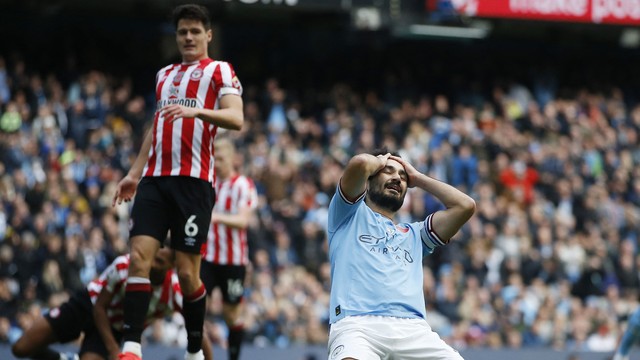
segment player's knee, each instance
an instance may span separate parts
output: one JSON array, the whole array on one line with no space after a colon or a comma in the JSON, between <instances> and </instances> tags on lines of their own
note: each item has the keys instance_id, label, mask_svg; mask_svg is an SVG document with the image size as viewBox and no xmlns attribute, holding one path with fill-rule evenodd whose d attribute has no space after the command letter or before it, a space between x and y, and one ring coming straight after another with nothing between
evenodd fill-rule
<instances>
[{"instance_id":1,"label":"player's knee","mask_svg":"<svg viewBox=\"0 0 640 360\"><path fill-rule=\"evenodd\" d=\"M223 317L225 321L225 323L229 326L236 326L240 317L240 309L239 305L229 305L225 304L223 307Z\"/></svg>"},{"instance_id":2,"label":"player's knee","mask_svg":"<svg viewBox=\"0 0 640 360\"><path fill-rule=\"evenodd\" d=\"M148 275L150 271L153 260L153 255L147 254L143 251L132 248L130 254L129 276L135 276Z\"/></svg>"},{"instance_id":3,"label":"player's knee","mask_svg":"<svg viewBox=\"0 0 640 360\"><path fill-rule=\"evenodd\" d=\"M179 281L182 288L187 290L196 291L200 282L199 274L195 274L190 268L180 268L177 269Z\"/></svg>"}]
</instances>

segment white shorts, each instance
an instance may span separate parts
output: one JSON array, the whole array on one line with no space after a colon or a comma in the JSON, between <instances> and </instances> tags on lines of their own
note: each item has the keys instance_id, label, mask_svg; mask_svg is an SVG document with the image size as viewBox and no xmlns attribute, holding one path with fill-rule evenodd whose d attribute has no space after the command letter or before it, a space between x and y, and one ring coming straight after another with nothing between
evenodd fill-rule
<instances>
[{"instance_id":1,"label":"white shorts","mask_svg":"<svg viewBox=\"0 0 640 360\"><path fill-rule=\"evenodd\" d=\"M346 358L352 358L360 360L423 360L430 359L463 360L462 356L455 350L447 344L435 333L424 319L417 319L375 316L349 316L331 325L329 337L329 360L340 360Z\"/></svg>"}]
</instances>

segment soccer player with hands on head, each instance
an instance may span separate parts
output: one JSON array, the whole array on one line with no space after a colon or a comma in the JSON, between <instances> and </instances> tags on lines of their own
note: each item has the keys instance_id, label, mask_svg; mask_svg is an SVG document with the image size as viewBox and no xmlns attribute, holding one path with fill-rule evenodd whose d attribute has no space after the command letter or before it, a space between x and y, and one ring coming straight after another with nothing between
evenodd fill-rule
<instances>
[{"instance_id":1,"label":"soccer player with hands on head","mask_svg":"<svg viewBox=\"0 0 640 360\"><path fill-rule=\"evenodd\" d=\"M475 200L453 187L423 174L399 156L382 149L369 154L359 154L351 158L345 168L329 207L328 229L331 276L329 360L346 359L462 359L461 355L442 340L430 327L426 320L426 309L423 291L423 272L422 259L441 246L445 246L475 212ZM431 194L444 204L446 209L429 214L424 220L410 223L396 223L393 218L402 205L409 188L417 188Z\"/></svg>"}]
</instances>

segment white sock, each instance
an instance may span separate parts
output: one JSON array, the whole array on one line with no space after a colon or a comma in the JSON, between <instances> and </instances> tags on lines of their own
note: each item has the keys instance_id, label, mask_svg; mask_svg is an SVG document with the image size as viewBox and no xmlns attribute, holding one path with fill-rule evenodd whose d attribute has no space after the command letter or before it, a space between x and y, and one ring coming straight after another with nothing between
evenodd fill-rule
<instances>
[{"instance_id":1,"label":"white sock","mask_svg":"<svg viewBox=\"0 0 640 360\"><path fill-rule=\"evenodd\" d=\"M187 352L185 355L185 360L204 360L204 356L203 351L202 349L195 353L191 353Z\"/></svg>"},{"instance_id":2,"label":"white sock","mask_svg":"<svg viewBox=\"0 0 640 360\"><path fill-rule=\"evenodd\" d=\"M126 341L123 346L123 353L126 352L132 353L142 358L141 345L140 343L130 341Z\"/></svg>"}]
</instances>

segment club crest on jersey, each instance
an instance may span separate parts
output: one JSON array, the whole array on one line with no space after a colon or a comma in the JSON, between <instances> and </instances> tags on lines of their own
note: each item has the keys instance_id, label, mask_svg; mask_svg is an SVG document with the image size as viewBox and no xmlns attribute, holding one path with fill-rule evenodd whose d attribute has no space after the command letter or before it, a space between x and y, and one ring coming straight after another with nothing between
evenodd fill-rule
<instances>
[{"instance_id":1,"label":"club crest on jersey","mask_svg":"<svg viewBox=\"0 0 640 360\"><path fill-rule=\"evenodd\" d=\"M241 87L240 82L237 76L234 76L232 79L232 86L237 89L240 89Z\"/></svg>"},{"instance_id":2,"label":"club crest on jersey","mask_svg":"<svg viewBox=\"0 0 640 360\"><path fill-rule=\"evenodd\" d=\"M175 76L173 80L173 84L180 83L184 75L184 71L179 71Z\"/></svg>"},{"instance_id":3,"label":"club crest on jersey","mask_svg":"<svg viewBox=\"0 0 640 360\"><path fill-rule=\"evenodd\" d=\"M192 80L199 80L203 75L203 70L199 68L197 68L191 73L190 78Z\"/></svg>"}]
</instances>

